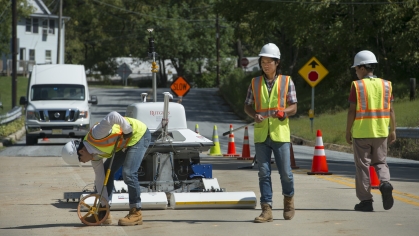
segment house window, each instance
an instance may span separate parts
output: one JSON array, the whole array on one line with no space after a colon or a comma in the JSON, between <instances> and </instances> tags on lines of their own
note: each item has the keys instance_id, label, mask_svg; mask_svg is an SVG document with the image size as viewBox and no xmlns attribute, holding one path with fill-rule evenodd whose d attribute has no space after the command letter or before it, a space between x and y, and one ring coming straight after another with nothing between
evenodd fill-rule
<instances>
[{"instance_id":1,"label":"house window","mask_svg":"<svg viewBox=\"0 0 419 236\"><path fill-rule=\"evenodd\" d=\"M19 60L26 60L26 54L25 56L26 52L26 49L24 48L20 48L19 56Z\"/></svg>"},{"instance_id":2,"label":"house window","mask_svg":"<svg viewBox=\"0 0 419 236\"><path fill-rule=\"evenodd\" d=\"M49 20L49 34L55 34L55 20Z\"/></svg>"},{"instance_id":3,"label":"house window","mask_svg":"<svg viewBox=\"0 0 419 236\"><path fill-rule=\"evenodd\" d=\"M27 18L25 23L26 25L26 32L37 33L39 32L39 20L37 19L31 18Z\"/></svg>"},{"instance_id":4,"label":"house window","mask_svg":"<svg viewBox=\"0 0 419 236\"><path fill-rule=\"evenodd\" d=\"M51 63L52 62L51 57L51 53L52 55L51 50L46 50L45 53L45 63Z\"/></svg>"},{"instance_id":5,"label":"house window","mask_svg":"<svg viewBox=\"0 0 419 236\"><path fill-rule=\"evenodd\" d=\"M43 20L42 23L42 33L45 34L47 33L48 27L48 20Z\"/></svg>"},{"instance_id":6,"label":"house window","mask_svg":"<svg viewBox=\"0 0 419 236\"><path fill-rule=\"evenodd\" d=\"M35 61L35 50L34 49L30 49L29 52L29 60Z\"/></svg>"},{"instance_id":7,"label":"house window","mask_svg":"<svg viewBox=\"0 0 419 236\"><path fill-rule=\"evenodd\" d=\"M38 25L39 27L38 19L32 19L32 21L33 31L31 32L36 33L40 32L39 31L39 29Z\"/></svg>"},{"instance_id":8,"label":"house window","mask_svg":"<svg viewBox=\"0 0 419 236\"><path fill-rule=\"evenodd\" d=\"M30 18L28 19L27 17L26 22L26 32L32 32L32 22Z\"/></svg>"}]
</instances>

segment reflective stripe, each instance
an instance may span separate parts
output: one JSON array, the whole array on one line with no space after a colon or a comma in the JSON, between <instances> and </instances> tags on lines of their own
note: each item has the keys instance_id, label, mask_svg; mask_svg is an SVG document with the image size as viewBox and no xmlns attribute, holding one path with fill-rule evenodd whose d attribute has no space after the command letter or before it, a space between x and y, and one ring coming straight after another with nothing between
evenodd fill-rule
<instances>
[{"instance_id":1,"label":"reflective stripe","mask_svg":"<svg viewBox=\"0 0 419 236\"><path fill-rule=\"evenodd\" d=\"M253 90L255 105L255 109L256 111L261 110L261 106L262 106L260 102L259 103L255 101L260 101L262 92L261 91L263 87L261 83L264 82L263 78L261 75L260 77L254 78L252 81Z\"/></svg>"},{"instance_id":2,"label":"reflective stripe","mask_svg":"<svg viewBox=\"0 0 419 236\"><path fill-rule=\"evenodd\" d=\"M389 82L385 80L382 80L383 84L384 91L383 96L383 108L386 109L390 109L390 101L391 103L390 98L391 100L390 94L391 94Z\"/></svg>"},{"instance_id":3,"label":"reflective stripe","mask_svg":"<svg viewBox=\"0 0 419 236\"><path fill-rule=\"evenodd\" d=\"M389 118L390 116L390 112L388 111L370 111L368 112L357 112L356 115L356 119L367 118Z\"/></svg>"}]
</instances>

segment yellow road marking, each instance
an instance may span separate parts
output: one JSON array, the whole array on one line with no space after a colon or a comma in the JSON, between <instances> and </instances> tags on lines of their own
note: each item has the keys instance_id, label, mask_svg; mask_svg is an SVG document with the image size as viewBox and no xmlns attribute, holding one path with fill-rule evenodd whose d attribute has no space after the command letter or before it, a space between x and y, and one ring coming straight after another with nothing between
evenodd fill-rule
<instances>
[{"instance_id":1,"label":"yellow road marking","mask_svg":"<svg viewBox=\"0 0 419 236\"><path fill-rule=\"evenodd\" d=\"M338 175L332 174L334 175L314 175L315 177L340 184L343 185L353 188L355 188L355 180L352 178L350 178ZM418 206L419 208L419 202L414 200L419 200L419 196L399 191L395 190L393 190L393 198L395 199L411 205ZM301 169L297 169L299 170L294 170L292 171L296 174L305 174L311 170ZM372 193L378 194L382 193L378 190L374 189L373 188Z\"/></svg>"}]
</instances>

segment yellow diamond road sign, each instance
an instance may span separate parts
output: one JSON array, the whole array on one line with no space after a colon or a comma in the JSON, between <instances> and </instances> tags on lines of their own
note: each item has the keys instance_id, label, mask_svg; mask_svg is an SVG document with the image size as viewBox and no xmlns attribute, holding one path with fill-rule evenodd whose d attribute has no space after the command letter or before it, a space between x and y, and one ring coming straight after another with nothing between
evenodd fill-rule
<instances>
[{"instance_id":1,"label":"yellow diamond road sign","mask_svg":"<svg viewBox=\"0 0 419 236\"><path fill-rule=\"evenodd\" d=\"M314 87L328 74L328 70L314 57L313 57L299 70L299 74L312 86L310 87Z\"/></svg>"}]
</instances>

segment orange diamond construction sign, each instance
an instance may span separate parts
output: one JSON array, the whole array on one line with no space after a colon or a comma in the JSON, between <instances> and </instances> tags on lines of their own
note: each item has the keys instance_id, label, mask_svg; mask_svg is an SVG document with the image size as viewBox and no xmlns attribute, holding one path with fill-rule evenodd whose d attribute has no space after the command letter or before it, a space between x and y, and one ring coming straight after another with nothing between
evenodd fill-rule
<instances>
[{"instance_id":1,"label":"orange diamond construction sign","mask_svg":"<svg viewBox=\"0 0 419 236\"><path fill-rule=\"evenodd\" d=\"M328 73L328 70L314 57L312 57L298 72L306 81L311 87L315 87Z\"/></svg>"},{"instance_id":2,"label":"orange diamond construction sign","mask_svg":"<svg viewBox=\"0 0 419 236\"><path fill-rule=\"evenodd\" d=\"M172 83L170 89L171 87L172 92L176 94L179 97L184 97L189 91L191 87L189 83L182 77L177 77Z\"/></svg>"}]
</instances>

